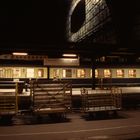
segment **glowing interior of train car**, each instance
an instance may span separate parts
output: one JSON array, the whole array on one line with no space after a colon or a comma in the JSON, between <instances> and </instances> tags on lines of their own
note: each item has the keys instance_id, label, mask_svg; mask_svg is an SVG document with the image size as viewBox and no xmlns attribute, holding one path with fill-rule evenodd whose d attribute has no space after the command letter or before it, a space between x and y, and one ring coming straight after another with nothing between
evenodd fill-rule
<instances>
[{"instance_id":1,"label":"glowing interior of train car","mask_svg":"<svg viewBox=\"0 0 140 140\"><path fill-rule=\"evenodd\" d=\"M31 67L0 67L0 78L47 78L47 68L39 67L33 67L35 68Z\"/></svg>"},{"instance_id":2,"label":"glowing interior of train car","mask_svg":"<svg viewBox=\"0 0 140 140\"><path fill-rule=\"evenodd\" d=\"M61 67L63 68L54 67L49 68L49 75L47 74L48 72L48 68L46 67L0 67L0 78L48 78L48 75L50 79L56 78L61 79L71 79L88 78L92 78L92 69L90 68L77 68ZM95 71L95 78L140 78L140 68L110 68L106 69L102 68L97 68Z\"/></svg>"}]
</instances>

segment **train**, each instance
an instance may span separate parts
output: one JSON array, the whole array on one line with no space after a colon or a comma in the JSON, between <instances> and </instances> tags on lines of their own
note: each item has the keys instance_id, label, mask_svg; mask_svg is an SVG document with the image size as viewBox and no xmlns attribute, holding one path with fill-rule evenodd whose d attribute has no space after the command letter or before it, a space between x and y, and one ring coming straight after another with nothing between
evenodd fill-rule
<instances>
[{"instance_id":1,"label":"train","mask_svg":"<svg viewBox=\"0 0 140 140\"><path fill-rule=\"evenodd\" d=\"M94 80L95 87L118 86L139 86L140 84L140 68L136 66L122 67L98 67L95 69L94 70L90 67L30 67L25 67L21 66L17 67L13 66L9 66L5 67L6 66L1 66L0 69L0 81L7 80L15 80L26 81L31 79L46 80L70 80L72 83L73 87L92 87L93 83L93 78ZM93 77L93 71L95 72Z\"/></svg>"}]
</instances>

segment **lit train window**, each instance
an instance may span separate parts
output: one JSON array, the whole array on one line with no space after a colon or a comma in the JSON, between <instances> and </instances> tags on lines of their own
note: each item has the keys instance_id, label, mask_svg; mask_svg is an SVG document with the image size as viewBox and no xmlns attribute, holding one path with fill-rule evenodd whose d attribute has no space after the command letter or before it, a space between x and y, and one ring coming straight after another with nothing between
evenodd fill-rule
<instances>
[{"instance_id":1,"label":"lit train window","mask_svg":"<svg viewBox=\"0 0 140 140\"><path fill-rule=\"evenodd\" d=\"M42 69L38 69L38 77L44 77L44 70Z\"/></svg>"},{"instance_id":2,"label":"lit train window","mask_svg":"<svg viewBox=\"0 0 140 140\"><path fill-rule=\"evenodd\" d=\"M117 69L117 77L119 78L124 77L124 70L122 69Z\"/></svg>"},{"instance_id":3,"label":"lit train window","mask_svg":"<svg viewBox=\"0 0 140 140\"><path fill-rule=\"evenodd\" d=\"M98 75L98 70L96 68L95 72L95 76L97 79Z\"/></svg>"},{"instance_id":4,"label":"lit train window","mask_svg":"<svg viewBox=\"0 0 140 140\"><path fill-rule=\"evenodd\" d=\"M24 78L28 77L27 76L26 68L23 68L21 73L21 77Z\"/></svg>"},{"instance_id":5,"label":"lit train window","mask_svg":"<svg viewBox=\"0 0 140 140\"><path fill-rule=\"evenodd\" d=\"M104 72L104 77L106 78L110 78L111 76L111 70L107 69L105 69Z\"/></svg>"},{"instance_id":6,"label":"lit train window","mask_svg":"<svg viewBox=\"0 0 140 140\"><path fill-rule=\"evenodd\" d=\"M60 78L60 69L53 69L53 78Z\"/></svg>"},{"instance_id":7,"label":"lit train window","mask_svg":"<svg viewBox=\"0 0 140 140\"><path fill-rule=\"evenodd\" d=\"M27 78L34 78L34 69L32 68L27 68Z\"/></svg>"},{"instance_id":8,"label":"lit train window","mask_svg":"<svg viewBox=\"0 0 140 140\"><path fill-rule=\"evenodd\" d=\"M63 69L63 78L72 78L72 69Z\"/></svg>"},{"instance_id":9,"label":"lit train window","mask_svg":"<svg viewBox=\"0 0 140 140\"><path fill-rule=\"evenodd\" d=\"M90 74L89 78L93 77L92 76L92 69L90 69Z\"/></svg>"},{"instance_id":10,"label":"lit train window","mask_svg":"<svg viewBox=\"0 0 140 140\"><path fill-rule=\"evenodd\" d=\"M20 78L21 76L21 68L13 68L13 77L16 78Z\"/></svg>"},{"instance_id":11,"label":"lit train window","mask_svg":"<svg viewBox=\"0 0 140 140\"><path fill-rule=\"evenodd\" d=\"M0 68L0 78L3 78L4 76L4 69L2 68Z\"/></svg>"},{"instance_id":12,"label":"lit train window","mask_svg":"<svg viewBox=\"0 0 140 140\"><path fill-rule=\"evenodd\" d=\"M86 77L85 69L77 69L77 76L78 78L82 78Z\"/></svg>"},{"instance_id":13,"label":"lit train window","mask_svg":"<svg viewBox=\"0 0 140 140\"><path fill-rule=\"evenodd\" d=\"M5 69L5 78L13 78L13 72L12 68L8 67L6 68Z\"/></svg>"},{"instance_id":14,"label":"lit train window","mask_svg":"<svg viewBox=\"0 0 140 140\"><path fill-rule=\"evenodd\" d=\"M136 70L135 69L132 69L128 70L128 76L132 78L135 78L136 76Z\"/></svg>"}]
</instances>

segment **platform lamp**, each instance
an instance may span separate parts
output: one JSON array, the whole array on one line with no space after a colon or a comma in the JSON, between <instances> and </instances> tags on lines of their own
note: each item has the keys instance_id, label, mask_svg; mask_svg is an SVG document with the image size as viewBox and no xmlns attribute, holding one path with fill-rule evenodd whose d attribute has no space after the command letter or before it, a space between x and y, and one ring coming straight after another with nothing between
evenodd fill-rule
<instances>
[{"instance_id":1,"label":"platform lamp","mask_svg":"<svg viewBox=\"0 0 140 140\"><path fill-rule=\"evenodd\" d=\"M75 54L64 54L61 56L66 57L74 58L78 56Z\"/></svg>"},{"instance_id":2,"label":"platform lamp","mask_svg":"<svg viewBox=\"0 0 140 140\"><path fill-rule=\"evenodd\" d=\"M14 52L11 54L16 55L17 55L20 56L18 55L23 56L27 56L29 54L25 52Z\"/></svg>"}]
</instances>

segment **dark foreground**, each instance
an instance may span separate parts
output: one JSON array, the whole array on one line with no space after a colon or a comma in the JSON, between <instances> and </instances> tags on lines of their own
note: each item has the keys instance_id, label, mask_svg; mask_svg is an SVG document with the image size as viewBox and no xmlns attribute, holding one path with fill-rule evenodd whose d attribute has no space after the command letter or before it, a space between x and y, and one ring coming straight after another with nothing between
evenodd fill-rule
<instances>
[{"instance_id":1,"label":"dark foreground","mask_svg":"<svg viewBox=\"0 0 140 140\"><path fill-rule=\"evenodd\" d=\"M136 140L140 139L140 110L138 109L136 110L126 110L118 112L118 116L117 117L111 116L97 116L93 118L93 116L82 116L82 114L78 113L67 114L67 119L62 119L58 118L58 119L43 118L38 120L37 118L28 114L24 115L22 114L13 119L12 122L8 122L3 120L0 121L0 139L3 140Z\"/></svg>"}]
</instances>

